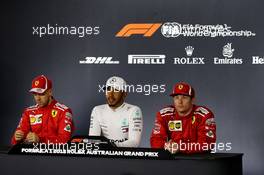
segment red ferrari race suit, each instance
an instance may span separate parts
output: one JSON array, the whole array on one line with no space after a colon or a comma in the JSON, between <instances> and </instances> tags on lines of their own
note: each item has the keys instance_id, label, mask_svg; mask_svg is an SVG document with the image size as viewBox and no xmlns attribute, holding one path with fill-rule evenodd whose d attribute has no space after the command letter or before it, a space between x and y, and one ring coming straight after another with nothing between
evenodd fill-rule
<instances>
[{"instance_id":1,"label":"red ferrari race suit","mask_svg":"<svg viewBox=\"0 0 264 175\"><path fill-rule=\"evenodd\" d=\"M156 118L154 127L151 134L150 143L152 148L164 148L165 143L170 140L178 144L178 149L180 145L182 145L179 151L183 153L194 153L207 152L214 148L210 147L210 145L214 145L216 141L216 127L213 114L207 107L197 106L193 105L192 111L189 115L181 117L177 113L174 106L169 106L164 108L158 112Z\"/></svg>"},{"instance_id":2,"label":"red ferrari race suit","mask_svg":"<svg viewBox=\"0 0 264 175\"><path fill-rule=\"evenodd\" d=\"M24 132L24 138L29 132L33 132L39 136L39 142L46 143L67 143L71 137L72 132L74 128L73 124L72 115L71 109L64 105L59 103L54 99L50 104L44 107L38 107L38 105L26 108L23 113L20 121L18 126L16 130L20 130ZM19 143L15 140L15 136L13 136L11 142L12 145Z\"/></svg>"}]
</instances>

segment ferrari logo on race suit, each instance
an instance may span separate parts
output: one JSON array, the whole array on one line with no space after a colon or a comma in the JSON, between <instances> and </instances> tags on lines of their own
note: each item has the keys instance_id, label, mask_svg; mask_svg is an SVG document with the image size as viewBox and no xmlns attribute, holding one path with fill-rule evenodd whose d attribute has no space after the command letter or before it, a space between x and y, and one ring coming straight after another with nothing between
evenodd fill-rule
<instances>
[{"instance_id":1,"label":"ferrari logo on race suit","mask_svg":"<svg viewBox=\"0 0 264 175\"><path fill-rule=\"evenodd\" d=\"M192 118L192 124L194 124L196 119L194 115Z\"/></svg>"},{"instance_id":2,"label":"ferrari logo on race suit","mask_svg":"<svg viewBox=\"0 0 264 175\"><path fill-rule=\"evenodd\" d=\"M57 115L58 111L53 109L51 112L52 117L55 118Z\"/></svg>"},{"instance_id":3,"label":"ferrari logo on race suit","mask_svg":"<svg viewBox=\"0 0 264 175\"><path fill-rule=\"evenodd\" d=\"M168 123L169 131L182 131L182 121L180 120L175 120L173 121L169 121Z\"/></svg>"},{"instance_id":4,"label":"ferrari logo on race suit","mask_svg":"<svg viewBox=\"0 0 264 175\"><path fill-rule=\"evenodd\" d=\"M36 115L32 115L28 116L30 117L30 124L32 125L41 124L42 122L42 114L38 114Z\"/></svg>"}]
</instances>

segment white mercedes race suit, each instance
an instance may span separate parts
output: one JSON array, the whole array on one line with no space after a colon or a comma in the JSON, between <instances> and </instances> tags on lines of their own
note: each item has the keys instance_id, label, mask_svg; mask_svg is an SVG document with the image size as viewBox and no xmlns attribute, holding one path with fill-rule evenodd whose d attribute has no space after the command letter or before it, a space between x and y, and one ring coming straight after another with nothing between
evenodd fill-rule
<instances>
[{"instance_id":1,"label":"white mercedes race suit","mask_svg":"<svg viewBox=\"0 0 264 175\"><path fill-rule=\"evenodd\" d=\"M110 108L107 104L97 106L93 108L91 115L89 134L91 136L104 136L107 138L117 146L120 147L138 147L140 143L142 133L143 125L143 121L141 109L139 107L125 103L124 102L121 106L115 109Z\"/></svg>"}]
</instances>

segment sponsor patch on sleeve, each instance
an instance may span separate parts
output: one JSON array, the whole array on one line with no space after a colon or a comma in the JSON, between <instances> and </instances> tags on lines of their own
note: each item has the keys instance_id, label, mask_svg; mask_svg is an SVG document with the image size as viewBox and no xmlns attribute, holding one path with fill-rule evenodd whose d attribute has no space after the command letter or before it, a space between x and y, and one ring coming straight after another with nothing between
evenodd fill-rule
<instances>
[{"instance_id":1,"label":"sponsor patch on sleeve","mask_svg":"<svg viewBox=\"0 0 264 175\"><path fill-rule=\"evenodd\" d=\"M66 112L65 117L67 118L65 119L72 120L72 114L70 112Z\"/></svg>"},{"instance_id":2,"label":"sponsor patch on sleeve","mask_svg":"<svg viewBox=\"0 0 264 175\"><path fill-rule=\"evenodd\" d=\"M71 128L70 124L67 124L64 129L65 131L70 132L71 132Z\"/></svg>"},{"instance_id":3,"label":"sponsor patch on sleeve","mask_svg":"<svg viewBox=\"0 0 264 175\"><path fill-rule=\"evenodd\" d=\"M214 138L214 134L212 130L209 130L206 134L207 137Z\"/></svg>"},{"instance_id":4,"label":"sponsor patch on sleeve","mask_svg":"<svg viewBox=\"0 0 264 175\"><path fill-rule=\"evenodd\" d=\"M214 118L211 118L207 119L205 123L207 124L205 125L212 126L210 125L215 125L215 121Z\"/></svg>"}]
</instances>

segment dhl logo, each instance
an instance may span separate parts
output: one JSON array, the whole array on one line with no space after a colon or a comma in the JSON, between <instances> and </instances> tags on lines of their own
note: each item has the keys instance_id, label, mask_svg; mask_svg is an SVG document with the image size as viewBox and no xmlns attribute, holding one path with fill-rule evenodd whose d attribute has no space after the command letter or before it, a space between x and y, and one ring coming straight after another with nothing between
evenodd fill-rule
<instances>
[{"instance_id":1,"label":"dhl logo","mask_svg":"<svg viewBox=\"0 0 264 175\"><path fill-rule=\"evenodd\" d=\"M132 35L143 35L145 37L151 37L157 30L162 24L163 23L141 23L143 24L138 23L134 23L132 24L128 24L123 27L116 35L116 37L130 37Z\"/></svg>"}]
</instances>

